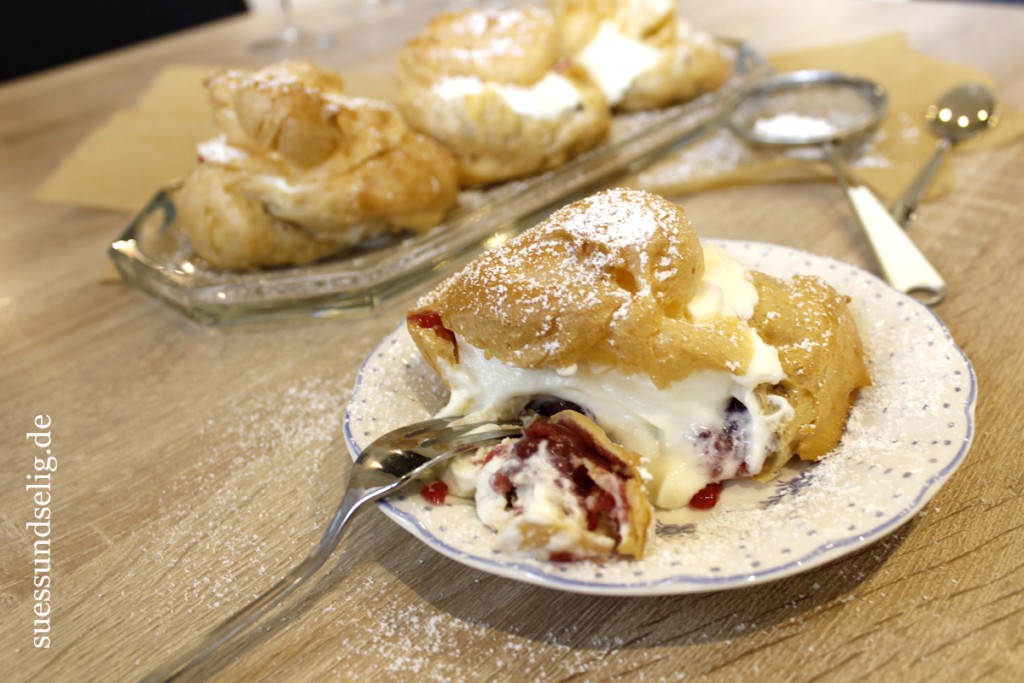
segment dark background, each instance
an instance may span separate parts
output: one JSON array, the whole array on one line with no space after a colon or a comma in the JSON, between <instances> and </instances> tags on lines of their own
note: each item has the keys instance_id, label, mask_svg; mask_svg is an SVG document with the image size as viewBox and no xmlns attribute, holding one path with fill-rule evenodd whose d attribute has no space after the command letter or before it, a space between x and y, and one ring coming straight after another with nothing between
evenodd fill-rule
<instances>
[{"instance_id":1,"label":"dark background","mask_svg":"<svg viewBox=\"0 0 1024 683\"><path fill-rule=\"evenodd\" d=\"M0 22L0 81L5 81L158 36L247 11L245 0L17 0L5 4L4 18Z\"/></svg>"}]
</instances>

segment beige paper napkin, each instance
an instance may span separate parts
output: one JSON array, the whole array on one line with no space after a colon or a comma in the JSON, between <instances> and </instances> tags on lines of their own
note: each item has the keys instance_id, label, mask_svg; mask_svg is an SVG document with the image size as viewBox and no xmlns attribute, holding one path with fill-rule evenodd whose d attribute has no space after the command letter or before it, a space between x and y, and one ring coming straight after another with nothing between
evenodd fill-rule
<instances>
[{"instance_id":1,"label":"beige paper napkin","mask_svg":"<svg viewBox=\"0 0 1024 683\"><path fill-rule=\"evenodd\" d=\"M37 199L134 213L144 206L159 188L186 175L197 163L197 144L219 134L212 121L212 112L203 82L212 67L191 65L173 65L165 68L157 75L133 109L116 112L104 125L90 133L62 162L36 192ZM345 77L346 89L354 95L387 99L393 91L391 79L368 75L354 75Z\"/></svg>"},{"instance_id":2,"label":"beige paper napkin","mask_svg":"<svg viewBox=\"0 0 1024 683\"><path fill-rule=\"evenodd\" d=\"M216 134L203 81L210 68L202 66L170 66L160 72L140 99L134 109L116 112L104 125L90 133L62 162L37 191L36 199L132 212L141 208L158 188L184 175L197 162L196 144Z\"/></svg>"},{"instance_id":3,"label":"beige paper napkin","mask_svg":"<svg viewBox=\"0 0 1024 683\"><path fill-rule=\"evenodd\" d=\"M982 82L998 90L990 77L974 67L937 60L912 49L904 34L885 34L865 41L834 45L771 56L769 60L778 72L806 69L836 70L877 81L888 90L891 110L877 133L852 163L861 177L886 199L893 200L904 190L932 154L936 139L926 126L924 116L927 106L953 86L970 81ZM632 184L667 195L679 195L731 184L802 181L834 178L832 171L824 164L812 164L779 153L753 150L725 128L698 143L661 161L638 175ZM975 138L957 145L953 157L979 149L1010 143L1024 134L1024 114L1001 106L1000 124ZM931 199L951 189L954 176L952 163L946 163L929 195Z\"/></svg>"}]
</instances>

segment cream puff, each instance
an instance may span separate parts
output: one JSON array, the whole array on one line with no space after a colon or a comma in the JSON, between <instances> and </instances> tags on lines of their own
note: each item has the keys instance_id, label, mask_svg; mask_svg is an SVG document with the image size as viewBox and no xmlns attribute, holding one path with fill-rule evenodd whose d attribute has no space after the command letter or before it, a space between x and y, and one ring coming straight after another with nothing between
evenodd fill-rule
<instances>
[{"instance_id":1,"label":"cream puff","mask_svg":"<svg viewBox=\"0 0 1024 683\"><path fill-rule=\"evenodd\" d=\"M256 72L227 68L212 73L207 81L215 120L223 135L199 145L200 166L186 178L180 192L180 222L198 254L216 267L238 269L274 265L305 263L355 245L371 236L408 230L422 232L438 224L457 200L458 186L454 159L443 146L410 128L392 104L344 95L341 77L304 61L287 61Z\"/></svg>"},{"instance_id":2,"label":"cream puff","mask_svg":"<svg viewBox=\"0 0 1024 683\"><path fill-rule=\"evenodd\" d=\"M720 87L729 77L729 63L717 41L708 32L697 29L677 15L675 3L670 0L550 0L562 39L568 53L600 87L610 105L617 110L650 109L689 100Z\"/></svg>"},{"instance_id":3,"label":"cream puff","mask_svg":"<svg viewBox=\"0 0 1024 683\"><path fill-rule=\"evenodd\" d=\"M438 15L399 51L396 68L398 107L412 126L445 144L457 157L462 185L471 186L506 180L554 168L603 141L610 124L610 114L602 93L574 63L564 57L551 13L540 7L508 9L470 9Z\"/></svg>"}]
</instances>

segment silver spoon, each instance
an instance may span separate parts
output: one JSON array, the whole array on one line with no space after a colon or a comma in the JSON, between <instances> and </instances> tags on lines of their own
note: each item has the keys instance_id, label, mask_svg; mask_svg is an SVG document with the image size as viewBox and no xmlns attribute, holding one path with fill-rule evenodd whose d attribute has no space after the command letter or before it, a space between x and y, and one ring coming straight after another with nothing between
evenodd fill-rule
<instances>
[{"instance_id":1,"label":"silver spoon","mask_svg":"<svg viewBox=\"0 0 1024 683\"><path fill-rule=\"evenodd\" d=\"M876 129L888 109L888 95L880 85L868 80L830 71L807 70L784 73L761 81L749 90L729 118L728 124L741 138L754 145L810 155L811 160L823 158L832 166L875 255L885 279L897 290L911 295L929 305L940 303L947 293L947 285L941 276L896 222L869 187L858 178L839 152L856 145Z\"/></svg>"},{"instance_id":2,"label":"silver spoon","mask_svg":"<svg viewBox=\"0 0 1024 683\"><path fill-rule=\"evenodd\" d=\"M200 641L179 655L161 665L142 680L146 683L153 683L176 680L191 672L211 655L277 606L315 573L333 552L353 515L368 503L379 499L397 490L455 455L496 443L521 431L522 424L507 424L500 426L489 423L460 425L452 424L456 418L443 418L413 424L388 433L372 443L359 455L350 472L346 491L322 538L311 553L274 586L211 631Z\"/></svg>"},{"instance_id":3,"label":"silver spoon","mask_svg":"<svg viewBox=\"0 0 1024 683\"><path fill-rule=\"evenodd\" d=\"M997 124L998 116L996 96L986 87L978 83L967 83L954 88L941 97L938 103L929 105L926 114L926 119L931 129L939 138L931 158L908 188L891 208L891 214L904 228L914 219L917 208L933 181L954 143L964 140Z\"/></svg>"}]
</instances>

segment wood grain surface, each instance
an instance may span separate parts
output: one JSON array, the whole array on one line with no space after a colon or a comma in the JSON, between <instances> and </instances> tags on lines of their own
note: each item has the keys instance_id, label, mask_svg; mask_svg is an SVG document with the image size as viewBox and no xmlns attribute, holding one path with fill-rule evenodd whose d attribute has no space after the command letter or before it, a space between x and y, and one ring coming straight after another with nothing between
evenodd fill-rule
<instances>
[{"instance_id":1,"label":"wood grain surface","mask_svg":"<svg viewBox=\"0 0 1024 683\"><path fill-rule=\"evenodd\" d=\"M0 614L0 670L8 681L119 681L137 679L268 587L313 546L335 505L350 461L341 437L341 416L362 358L400 319L415 292L370 317L219 330L203 329L128 286L100 283L106 248L127 221L125 215L36 202L31 194L75 144L116 110L130 106L161 67L169 63L253 63L246 45L276 28L273 16L255 15L161 39L0 87ZM361 517L324 573L274 618L200 673L220 681L515 680L1017 681L1024 679L1024 479L1020 441L1024 415L1024 289L1021 284L1024 147L1020 144L956 158L956 191L924 206L911 234L949 281L950 297L936 311L974 363L979 384L975 442L963 466L923 511L885 540L812 571L760 586L718 593L650 598L597 598L540 588L474 571L434 553L374 510ZM1024 108L1024 8L1008 4L825 2L720 0L714 3L683 2L687 17L719 34L745 37L767 53L900 30L921 52L987 70L1011 105ZM876 269L840 193L831 183L725 189L681 200L702 235L778 242ZM338 32L338 48L321 60L333 66L386 71L396 47L441 6L411 1L402 11L332 3L298 12L298 18ZM58 464L49 481L49 595L44 602L33 584L34 500L34 458L48 447ZM49 648L33 645L36 610L49 611Z\"/></svg>"}]
</instances>

